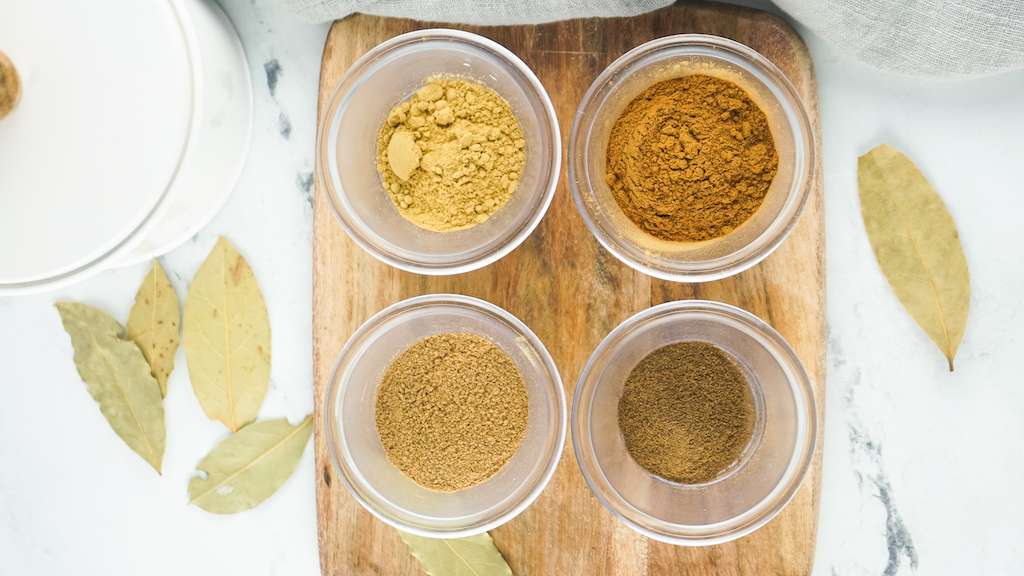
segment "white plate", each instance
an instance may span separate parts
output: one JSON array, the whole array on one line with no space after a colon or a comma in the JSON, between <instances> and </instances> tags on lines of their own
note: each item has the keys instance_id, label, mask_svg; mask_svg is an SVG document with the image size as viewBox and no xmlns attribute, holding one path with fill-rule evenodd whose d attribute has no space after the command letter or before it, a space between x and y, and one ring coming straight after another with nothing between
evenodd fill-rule
<instances>
[{"instance_id":1,"label":"white plate","mask_svg":"<svg viewBox=\"0 0 1024 576\"><path fill-rule=\"evenodd\" d=\"M241 174L250 148L253 118L253 97L248 65L242 45L230 20L215 3L206 1L181 2L196 28L201 61L196 67L198 84L202 95L196 113L198 127L193 135L183 166L173 184L169 199L170 205L157 224L134 249L118 260L117 265L134 264L169 252L188 240L213 219L227 201Z\"/></svg>"},{"instance_id":2,"label":"white plate","mask_svg":"<svg viewBox=\"0 0 1024 576\"><path fill-rule=\"evenodd\" d=\"M0 48L11 58L22 80L21 102L0 124L0 295L49 290L75 282L103 269L143 260L170 250L193 235L217 213L234 187L248 151L252 118L252 89L243 50L229 21L215 4L204 0L106 0L102 2L10 0L4 11L17 17L0 19Z\"/></svg>"}]
</instances>

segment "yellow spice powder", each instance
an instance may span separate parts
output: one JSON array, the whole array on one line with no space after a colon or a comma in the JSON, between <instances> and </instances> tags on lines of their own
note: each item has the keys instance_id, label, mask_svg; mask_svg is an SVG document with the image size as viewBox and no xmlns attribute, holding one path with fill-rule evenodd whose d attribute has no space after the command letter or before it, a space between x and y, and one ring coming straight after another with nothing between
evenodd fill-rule
<instances>
[{"instance_id":1,"label":"yellow spice powder","mask_svg":"<svg viewBox=\"0 0 1024 576\"><path fill-rule=\"evenodd\" d=\"M377 168L390 198L403 216L421 228L444 232L469 228L485 221L510 200L518 187L525 159L525 143L521 128L508 102L491 89L479 83L459 78L434 77L410 98L394 107L380 130L377 143Z\"/></svg>"}]
</instances>

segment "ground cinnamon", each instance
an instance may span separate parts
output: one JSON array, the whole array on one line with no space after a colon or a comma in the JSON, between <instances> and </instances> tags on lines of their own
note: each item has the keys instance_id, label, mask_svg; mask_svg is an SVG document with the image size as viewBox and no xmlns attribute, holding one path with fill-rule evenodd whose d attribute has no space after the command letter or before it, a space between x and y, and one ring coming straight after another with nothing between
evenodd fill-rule
<instances>
[{"instance_id":1,"label":"ground cinnamon","mask_svg":"<svg viewBox=\"0 0 1024 576\"><path fill-rule=\"evenodd\" d=\"M761 205L778 168L778 157L765 114L742 88L728 81L705 75L690 75L660 82L648 88L628 104L612 128L607 151L606 180L617 202L627 216L643 230L658 238L673 241L703 241L730 233L751 217Z\"/></svg>"}]
</instances>

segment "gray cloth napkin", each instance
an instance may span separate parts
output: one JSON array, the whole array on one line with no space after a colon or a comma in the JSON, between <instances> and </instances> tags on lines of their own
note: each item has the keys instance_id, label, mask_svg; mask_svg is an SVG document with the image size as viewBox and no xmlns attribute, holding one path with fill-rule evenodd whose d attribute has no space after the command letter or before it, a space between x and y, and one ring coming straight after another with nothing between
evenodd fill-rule
<instances>
[{"instance_id":1,"label":"gray cloth napkin","mask_svg":"<svg viewBox=\"0 0 1024 576\"><path fill-rule=\"evenodd\" d=\"M1024 0L774 0L777 6L834 46L877 68L908 75L943 77L971 77L1024 68ZM626 16L638 14L671 4L670 0L286 0L301 17L313 21L339 19L356 12L377 15L415 18L429 21L492 25L536 23L586 16Z\"/></svg>"}]
</instances>

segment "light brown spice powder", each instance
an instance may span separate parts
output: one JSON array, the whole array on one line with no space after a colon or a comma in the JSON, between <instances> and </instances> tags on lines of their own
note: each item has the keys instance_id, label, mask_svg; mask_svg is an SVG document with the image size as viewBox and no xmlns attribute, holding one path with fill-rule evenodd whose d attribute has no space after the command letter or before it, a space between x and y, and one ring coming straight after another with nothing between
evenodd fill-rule
<instances>
[{"instance_id":1,"label":"light brown spice powder","mask_svg":"<svg viewBox=\"0 0 1024 576\"><path fill-rule=\"evenodd\" d=\"M444 333L425 338L399 354L386 370L376 398L376 429L389 461L418 484L433 490L454 491L470 487L486 480L498 472L514 455L525 433L528 416L528 396L520 373L513 360L502 350L486 338L470 333Z\"/></svg>"}]
</instances>

